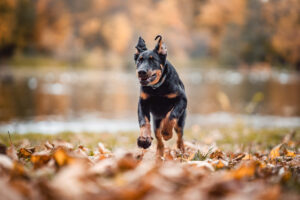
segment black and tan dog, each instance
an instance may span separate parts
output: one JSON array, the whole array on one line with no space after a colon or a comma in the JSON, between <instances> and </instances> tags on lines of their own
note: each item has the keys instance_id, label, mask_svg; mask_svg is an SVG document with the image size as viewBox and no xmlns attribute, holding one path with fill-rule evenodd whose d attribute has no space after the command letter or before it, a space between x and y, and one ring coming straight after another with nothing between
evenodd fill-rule
<instances>
[{"instance_id":1,"label":"black and tan dog","mask_svg":"<svg viewBox=\"0 0 300 200\"><path fill-rule=\"evenodd\" d=\"M158 145L157 146L157 152L159 156L163 156L164 152L164 145L163 140L169 140L172 136L174 127L178 137L177 146L184 153L183 131L186 115L187 100L183 83L180 79L175 69L167 59L167 50L165 46L162 42L162 38L159 34L155 39L155 40L159 39L156 47L152 50L147 50L144 40L140 37L137 45L136 46L137 51L134 57L136 65L136 70L139 81L141 85L140 90L140 95L138 107L138 114L140 129L140 135L137 141L138 146L145 149L150 146L153 138L151 137L150 116L152 113L154 130Z\"/></svg>"}]
</instances>

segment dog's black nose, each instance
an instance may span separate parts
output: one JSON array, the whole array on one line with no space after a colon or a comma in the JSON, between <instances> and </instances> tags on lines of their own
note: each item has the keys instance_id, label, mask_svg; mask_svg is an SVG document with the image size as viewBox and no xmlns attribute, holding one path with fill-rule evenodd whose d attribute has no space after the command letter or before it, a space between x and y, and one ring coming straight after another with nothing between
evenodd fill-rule
<instances>
[{"instance_id":1,"label":"dog's black nose","mask_svg":"<svg viewBox=\"0 0 300 200\"><path fill-rule=\"evenodd\" d=\"M146 76L147 74L148 73L144 70L138 70L138 75L141 76Z\"/></svg>"}]
</instances>

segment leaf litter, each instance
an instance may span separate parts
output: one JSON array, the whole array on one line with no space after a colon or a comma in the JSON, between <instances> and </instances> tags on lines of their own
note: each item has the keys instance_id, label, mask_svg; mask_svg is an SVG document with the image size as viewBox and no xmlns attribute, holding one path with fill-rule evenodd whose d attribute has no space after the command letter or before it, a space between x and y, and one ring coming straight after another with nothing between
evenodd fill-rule
<instances>
[{"instance_id":1,"label":"leaf litter","mask_svg":"<svg viewBox=\"0 0 300 200\"><path fill-rule=\"evenodd\" d=\"M185 155L174 148L166 148L164 157L156 157L155 151L153 147L148 150L135 149L130 151L122 149L111 151L105 147L104 143L99 143L93 150L81 144L76 146L68 142L60 141L47 142L31 147L27 140L26 145L20 145L17 149L11 141L10 147L0 144L0 198L9 200L20 199L117 199L191 199L288 199L299 199L300 167L299 141L292 141L293 137L286 136L281 143L269 150L251 147L252 151L246 152L237 151L232 153L223 151L215 145L200 145L195 143L185 142ZM291 191L289 185L293 186Z\"/></svg>"}]
</instances>

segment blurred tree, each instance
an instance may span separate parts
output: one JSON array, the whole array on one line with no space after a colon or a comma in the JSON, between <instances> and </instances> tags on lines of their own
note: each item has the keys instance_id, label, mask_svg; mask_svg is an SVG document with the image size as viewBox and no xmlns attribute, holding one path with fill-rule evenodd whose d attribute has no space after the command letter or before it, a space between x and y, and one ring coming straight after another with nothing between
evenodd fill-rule
<instances>
[{"instance_id":1,"label":"blurred tree","mask_svg":"<svg viewBox=\"0 0 300 200\"><path fill-rule=\"evenodd\" d=\"M220 46L224 35L228 27L232 27L233 23L238 26L244 25L246 4L247 0L231 0L230 2L221 0L207 0L204 4L199 6L199 14L196 18L197 22L196 24L200 29L204 27L210 32L211 36L210 46L211 50L211 55L215 57L219 55Z\"/></svg>"},{"instance_id":2,"label":"blurred tree","mask_svg":"<svg viewBox=\"0 0 300 200\"><path fill-rule=\"evenodd\" d=\"M220 48L221 48L220 55L221 61L225 63L225 64L234 65L245 63L249 65L254 64L258 62L263 62L267 60L267 54L270 53L270 37L266 24L265 20L262 14L262 4L260 0L252 0L247 2L246 6L246 10L245 19L244 23L240 25L235 24L231 24L227 25L225 34L224 34Z\"/></svg>"},{"instance_id":3,"label":"blurred tree","mask_svg":"<svg viewBox=\"0 0 300 200\"><path fill-rule=\"evenodd\" d=\"M283 1L279 0L269 0L265 5L264 14L269 26L268 27L272 32L271 43L274 49L277 54L272 59L272 61L280 62L284 64L290 63L293 66L297 67L298 70L300 70L300 4L299 0L287 0Z\"/></svg>"},{"instance_id":4,"label":"blurred tree","mask_svg":"<svg viewBox=\"0 0 300 200\"><path fill-rule=\"evenodd\" d=\"M88 63L95 62L94 66L101 65L111 66L124 64L124 60L128 60L133 51L137 36L142 35L151 47L155 35L162 34L172 57L183 59L197 59L210 56L214 60L219 60L226 64L238 66L243 63L251 65L257 62L266 62L271 65L278 64L297 66L300 70L300 23L299 19L300 7L299 0L188 0L146 0L142 2L137 0L4 0L0 0L0 57L7 57L12 56L16 53L28 55L35 53L77 63L81 60L88 59ZM109 64L107 60L118 60L121 62ZM96 59L100 58L109 57L112 59Z\"/></svg>"},{"instance_id":5,"label":"blurred tree","mask_svg":"<svg viewBox=\"0 0 300 200\"><path fill-rule=\"evenodd\" d=\"M14 0L1 0L0 3L0 57L2 57L11 56L13 53L15 48L13 31L15 26L16 18L15 12L16 8L16 1Z\"/></svg>"},{"instance_id":6,"label":"blurred tree","mask_svg":"<svg viewBox=\"0 0 300 200\"><path fill-rule=\"evenodd\" d=\"M35 50L34 44L35 46L36 42L36 34L35 30L36 16L36 11L35 7L36 3L36 0L19 0L17 1L16 12L16 22L13 34L14 36L14 44L15 42L17 49L15 50L26 53L30 53Z\"/></svg>"},{"instance_id":7,"label":"blurred tree","mask_svg":"<svg viewBox=\"0 0 300 200\"><path fill-rule=\"evenodd\" d=\"M0 3L0 54L3 58L3 56L10 56L17 51L23 53L27 53L31 52L36 48L33 47L35 43L35 27L34 29L36 17L35 6L36 1L22 0L2 0Z\"/></svg>"}]
</instances>

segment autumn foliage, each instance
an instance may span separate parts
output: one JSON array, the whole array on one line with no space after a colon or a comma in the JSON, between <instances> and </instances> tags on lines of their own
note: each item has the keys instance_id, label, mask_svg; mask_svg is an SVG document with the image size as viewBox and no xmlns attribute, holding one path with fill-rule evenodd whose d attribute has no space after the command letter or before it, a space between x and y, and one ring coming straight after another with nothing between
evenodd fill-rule
<instances>
[{"instance_id":1,"label":"autumn foliage","mask_svg":"<svg viewBox=\"0 0 300 200\"><path fill-rule=\"evenodd\" d=\"M85 65L107 66L112 67L119 65L125 67L124 60L128 61L132 56L137 38L140 34L148 41L152 41L154 36L158 34L164 35L171 55L176 58L187 59L211 58L217 60L226 65L237 65L261 63L268 63L274 65L282 64L296 67L300 65L300 41L299 37L300 26L299 19L300 5L298 0L250 0L200 0L165 0L161 1L147 0L142 2L135 0L72 0L41 0L37 1L23 0L0 0L0 52L2 56L25 55L41 55L52 56L56 59L71 61L75 63L83 59ZM116 62L109 63L110 59Z\"/></svg>"},{"instance_id":2,"label":"autumn foliage","mask_svg":"<svg viewBox=\"0 0 300 200\"><path fill-rule=\"evenodd\" d=\"M18 147L1 145L0 164L0 193L1 199L126 199L243 199L283 199L300 197L295 193L289 193L285 186L292 183L296 186L299 182L299 172L300 156L297 150L298 143L292 140L291 134L287 134L281 143L269 151L262 149L255 152L224 152L216 146L200 146L195 143L185 142L185 154L181 154L177 149L167 148L163 157L157 157L152 149L132 151L117 149L113 152L109 151L101 142L93 150L81 145L74 146L70 143L56 140L35 146L22 144Z\"/></svg>"}]
</instances>

